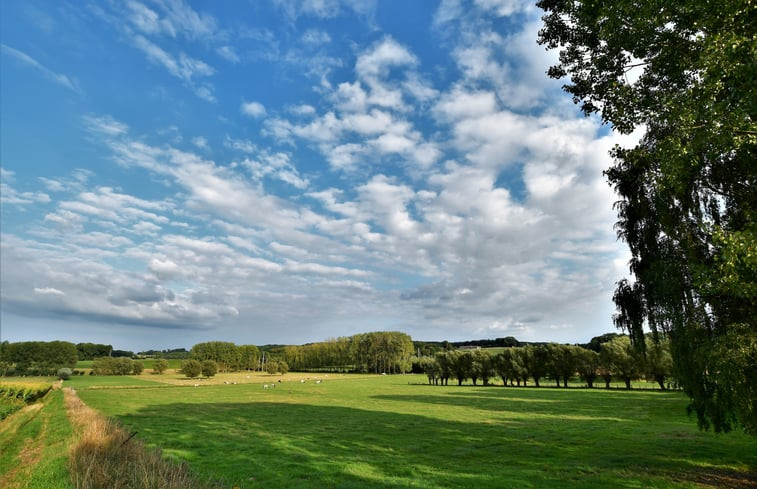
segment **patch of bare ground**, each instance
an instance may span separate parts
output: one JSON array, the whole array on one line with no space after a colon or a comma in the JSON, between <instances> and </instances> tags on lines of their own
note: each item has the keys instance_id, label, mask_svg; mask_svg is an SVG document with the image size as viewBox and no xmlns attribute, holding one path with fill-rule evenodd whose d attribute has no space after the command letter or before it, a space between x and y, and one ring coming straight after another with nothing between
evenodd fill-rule
<instances>
[{"instance_id":1,"label":"patch of bare ground","mask_svg":"<svg viewBox=\"0 0 757 489\"><path fill-rule=\"evenodd\" d=\"M160 450L147 448L134 434L129 433L117 424L85 405L71 389L64 389L66 410L77 435L77 440L70 450L69 459L69 470L74 487L78 489L97 489L106 487L112 489L150 488L159 489L201 489L223 487L216 484L202 482L191 473L186 465L162 459Z\"/></svg>"},{"instance_id":2,"label":"patch of bare ground","mask_svg":"<svg viewBox=\"0 0 757 489\"><path fill-rule=\"evenodd\" d=\"M752 471L748 472L742 472L712 469L695 471L687 473L680 473L670 477L672 478L693 483L703 488L732 489L757 489L757 472Z\"/></svg>"}]
</instances>

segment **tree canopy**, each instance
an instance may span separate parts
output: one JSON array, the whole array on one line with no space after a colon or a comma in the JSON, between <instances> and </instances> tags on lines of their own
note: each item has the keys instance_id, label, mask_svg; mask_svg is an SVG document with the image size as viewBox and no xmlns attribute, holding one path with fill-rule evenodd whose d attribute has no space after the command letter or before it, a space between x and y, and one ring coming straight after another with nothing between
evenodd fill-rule
<instances>
[{"instance_id":1,"label":"tree canopy","mask_svg":"<svg viewBox=\"0 0 757 489\"><path fill-rule=\"evenodd\" d=\"M629 332L636 347L644 349L644 326L668 336L678 376L702 427L725 432L739 425L757 434L757 297L756 208L757 200L757 128L754 121L757 110L757 41L754 32L757 16L754 2L747 0L704 2L697 0L635 2L628 0L541 0L536 4L545 11L539 43L559 51L559 63L548 71L550 77L571 79L564 87L586 115L596 114L621 134L640 129L644 135L635 147L613 149L614 164L604 172L619 196L617 233L629 246L632 256L629 268L635 280L619 280L614 299L617 308L616 325Z\"/></svg>"}]
</instances>

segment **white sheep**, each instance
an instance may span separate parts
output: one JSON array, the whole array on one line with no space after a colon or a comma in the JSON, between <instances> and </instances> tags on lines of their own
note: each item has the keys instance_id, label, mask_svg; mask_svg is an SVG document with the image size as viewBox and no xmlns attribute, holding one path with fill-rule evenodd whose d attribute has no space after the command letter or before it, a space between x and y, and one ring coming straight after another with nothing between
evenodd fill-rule
<instances>
[{"instance_id":1,"label":"white sheep","mask_svg":"<svg viewBox=\"0 0 757 489\"><path fill-rule=\"evenodd\" d=\"M320 384L321 382L321 380L317 380L316 383L316 384Z\"/></svg>"},{"instance_id":2,"label":"white sheep","mask_svg":"<svg viewBox=\"0 0 757 489\"><path fill-rule=\"evenodd\" d=\"M269 388L268 384L264 384L263 387L264 389L268 389Z\"/></svg>"},{"instance_id":3,"label":"white sheep","mask_svg":"<svg viewBox=\"0 0 757 489\"><path fill-rule=\"evenodd\" d=\"M304 381L306 380L302 379L299 381L304 384L306 382Z\"/></svg>"}]
</instances>

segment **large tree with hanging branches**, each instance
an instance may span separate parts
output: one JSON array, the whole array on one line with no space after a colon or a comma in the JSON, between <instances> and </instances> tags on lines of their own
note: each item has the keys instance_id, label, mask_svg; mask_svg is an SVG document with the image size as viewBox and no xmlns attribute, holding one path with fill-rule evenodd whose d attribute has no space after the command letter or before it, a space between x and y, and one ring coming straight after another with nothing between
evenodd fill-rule
<instances>
[{"instance_id":1,"label":"large tree with hanging branches","mask_svg":"<svg viewBox=\"0 0 757 489\"><path fill-rule=\"evenodd\" d=\"M754 0L648 0L541 0L536 4L545 11L538 43L559 51L559 63L548 70L549 77L570 79L564 87L586 115L595 115L621 134L643 129L643 136L635 147L613 149L614 164L604 173L618 194L616 232L631 248L630 278L617 282L615 325L629 332L637 348L644 349L644 329L669 338L679 381L690 398L701 427L725 432L739 426L757 435L757 263L755 210L757 202L757 35L757 11Z\"/></svg>"}]
</instances>

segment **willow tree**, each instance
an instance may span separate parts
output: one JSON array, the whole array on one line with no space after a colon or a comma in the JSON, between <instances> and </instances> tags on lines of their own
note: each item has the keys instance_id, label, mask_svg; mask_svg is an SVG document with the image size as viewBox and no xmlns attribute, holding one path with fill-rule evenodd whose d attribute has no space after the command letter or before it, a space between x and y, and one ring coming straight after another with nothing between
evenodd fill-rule
<instances>
[{"instance_id":1,"label":"willow tree","mask_svg":"<svg viewBox=\"0 0 757 489\"><path fill-rule=\"evenodd\" d=\"M754 123L757 110L757 39L754 28L757 17L753 0L722 0L718 1L542 0L536 4L545 11L539 43L559 50L559 63L548 70L550 78L570 77L564 88L587 116L594 113L620 133L628 134L638 129L644 132L637 146L613 149L614 164L604 172L619 196L617 234L630 246L632 280L620 280L614 298L617 308L616 325L629 332L636 346L644 350L644 327L669 336L678 380L691 399L700 427L726 431L738 426L757 434L757 266L755 209L757 202L757 128Z\"/></svg>"}]
</instances>

